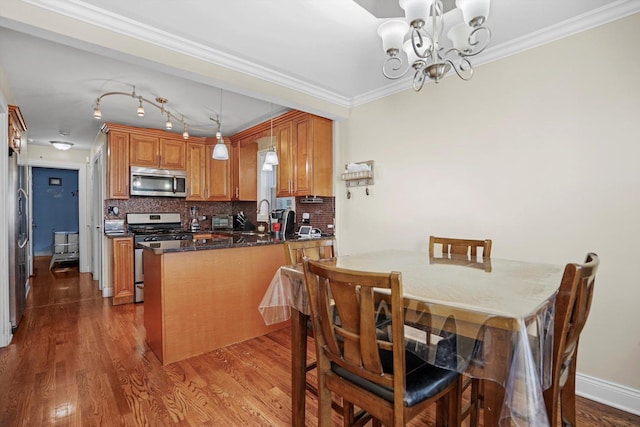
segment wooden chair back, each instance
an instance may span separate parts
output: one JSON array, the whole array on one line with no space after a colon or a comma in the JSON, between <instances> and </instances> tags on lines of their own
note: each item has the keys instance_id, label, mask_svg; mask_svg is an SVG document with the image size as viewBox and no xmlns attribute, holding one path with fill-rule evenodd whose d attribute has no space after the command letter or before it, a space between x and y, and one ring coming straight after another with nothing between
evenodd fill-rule
<instances>
[{"instance_id":1,"label":"wooden chair back","mask_svg":"<svg viewBox=\"0 0 640 427\"><path fill-rule=\"evenodd\" d=\"M304 256L312 260L320 260L332 258L336 256L335 245L336 247L336 242L335 238L329 238L327 239L315 239L291 241L285 241L284 245L285 251L285 259L287 264L290 265L302 264Z\"/></svg>"},{"instance_id":2,"label":"wooden chair back","mask_svg":"<svg viewBox=\"0 0 640 427\"><path fill-rule=\"evenodd\" d=\"M305 276L312 320L316 336L318 356L318 368L324 372L331 370L330 365L332 363L357 376L379 385L393 390L394 405L399 413L403 414L403 396L405 388L404 310L392 307L403 307L401 275L398 271L386 274L362 272L338 268L328 262L304 260ZM391 339L378 337L376 326L376 299L374 295L376 289L390 292L391 308ZM384 372L379 350L385 350L392 353L393 361L393 373ZM337 312L337 316L332 316L333 304Z\"/></svg>"},{"instance_id":3,"label":"wooden chair back","mask_svg":"<svg viewBox=\"0 0 640 427\"><path fill-rule=\"evenodd\" d=\"M547 412L551 427L557 424L559 402L562 425L576 425L575 400L575 386L576 364L579 338L587 319L590 309L594 291L595 277L599 264L599 257L593 253L588 253L583 264L575 264L571 263L566 265L555 304L552 386L544 392L544 396Z\"/></svg>"},{"instance_id":4,"label":"wooden chair back","mask_svg":"<svg viewBox=\"0 0 640 427\"><path fill-rule=\"evenodd\" d=\"M491 252L492 241L489 239L482 240L464 239L430 236L429 239L429 253L430 257L435 257L435 245L440 244L442 247L442 256L445 258L449 258L452 256L465 256L475 259L478 255L478 249L482 249L482 258L490 258Z\"/></svg>"}]
</instances>

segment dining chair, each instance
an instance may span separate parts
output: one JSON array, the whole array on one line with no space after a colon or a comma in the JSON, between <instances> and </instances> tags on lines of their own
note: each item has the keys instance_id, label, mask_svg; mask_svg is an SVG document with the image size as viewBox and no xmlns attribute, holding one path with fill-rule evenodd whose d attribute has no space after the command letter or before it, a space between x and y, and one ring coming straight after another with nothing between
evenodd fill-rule
<instances>
[{"instance_id":1,"label":"dining chair","mask_svg":"<svg viewBox=\"0 0 640 427\"><path fill-rule=\"evenodd\" d=\"M336 244L336 238L327 238L325 239L314 239L290 241L285 241L284 245L285 251L285 260L288 265L293 265L302 264L304 256L313 260L330 259L336 256L335 248Z\"/></svg>"},{"instance_id":2,"label":"dining chair","mask_svg":"<svg viewBox=\"0 0 640 427\"><path fill-rule=\"evenodd\" d=\"M599 264L599 257L594 253L588 253L583 264L577 264L571 263L566 265L557 296L555 304L554 325L552 386L543 392L550 427L555 425L559 414L562 426L576 426L575 393L576 363L578 350L579 338L587 319L590 310L593 294L596 274Z\"/></svg>"},{"instance_id":3,"label":"dining chair","mask_svg":"<svg viewBox=\"0 0 640 427\"><path fill-rule=\"evenodd\" d=\"M304 259L305 278L313 328L315 332L318 367L319 410L318 417L319 426L330 426L332 392L343 398L343 420L345 426L362 425L372 416L375 425L402 426L435 402L437 425L459 425L459 376L457 372L436 367L425 362L405 349L403 294L401 274L397 272L386 273L370 273L339 268L331 263ZM391 299L391 334L381 334L376 325L376 292L388 293ZM355 416L353 410L354 406L365 411L365 415ZM340 322L330 313L334 304Z\"/></svg>"},{"instance_id":4,"label":"dining chair","mask_svg":"<svg viewBox=\"0 0 640 427\"><path fill-rule=\"evenodd\" d=\"M483 269L489 273L491 270L491 262L490 258L491 254L492 242L490 239L481 240L453 238L429 236L429 258L431 263L454 264ZM440 256L436 256L436 246L442 247Z\"/></svg>"},{"instance_id":5,"label":"dining chair","mask_svg":"<svg viewBox=\"0 0 640 427\"><path fill-rule=\"evenodd\" d=\"M304 258L316 260L331 259L335 257L336 253L336 242L335 238L329 238L327 239L315 239L288 241L284 242L285 258L287 265L295 265L302 264ZM298 360L292 362L304 364L305 378L304 384L293 384L295 394L298 386L301 392L305 388L317 396L318 392L316 387L306 379L306 373L316 368L316 361ZM300 323L301 333L307 336L314 337L313 329L309 321L304 319ZM301 354L307 355L307 340L305 339L300 342ZM303 369L300 364L297 369Z\"/></svg>"},{"instance_id":6,"label":"dining chair","mask_svg":"<svg viewBox=\"0 0 640 427\"><path fill-rule=\"evenodd\" d=\"M438 237L431 235L429 239L429 257L430 263L436 263L458 265L482 269L487 272L491 272L491 257L492 240L465 239L444 237ZM461 419L470 416L470 426L479 426L479 410L483 397L483 384L481 379L466 376L460 388L461 395L470 389L469 401L462 409ZM475 360L481 360L482 343L476 340L474 346ZM436 246L441 246L441 256L436 256Z\"/></svg>"}]
</instances>

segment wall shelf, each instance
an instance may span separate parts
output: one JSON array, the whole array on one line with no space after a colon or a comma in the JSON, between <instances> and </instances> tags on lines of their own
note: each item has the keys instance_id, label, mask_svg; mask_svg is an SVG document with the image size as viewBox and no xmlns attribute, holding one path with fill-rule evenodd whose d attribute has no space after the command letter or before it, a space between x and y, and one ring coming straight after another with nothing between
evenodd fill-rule
<instances>
[{"instance_id":1,"label":"wall shelf","mask_svg":"<svg viewBox=\"0 0 640 427\"><path fill-rule=\"evenodd\" d=\"M345 165L345 169L347 172L341 173L341 179L345 181L346 187L369 186L374 184L374 161L364 161L362 162L357 162L356 165L364 165L368 166L368 169L359 171L348 171L348 166L349 165Z\"/></svg>"}]
</instances>

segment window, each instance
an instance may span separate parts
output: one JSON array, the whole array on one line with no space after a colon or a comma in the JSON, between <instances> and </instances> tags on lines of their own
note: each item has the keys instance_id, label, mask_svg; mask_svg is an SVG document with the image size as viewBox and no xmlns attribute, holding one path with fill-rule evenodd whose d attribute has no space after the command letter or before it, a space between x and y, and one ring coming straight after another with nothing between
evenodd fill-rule
<instances>
[{"instance_id":1,"label":"window","mask_svg":"<svg viewBox=\"0 0 640 427\"><path fill-rule=\"evenodd\" d=\"M258 167L257 182L257 200L259 210L257 217L257 222L265 222L270 221L270 209L275 209L276 180L275 179L277 166L273 166L270 170L263 170L265 157L268 149L258 151L257 156L258 156L257 163ZM267 199L269 202L269 209L266 204L267 203L260 203L263 199Z\"/></svg>"}]
</instances>

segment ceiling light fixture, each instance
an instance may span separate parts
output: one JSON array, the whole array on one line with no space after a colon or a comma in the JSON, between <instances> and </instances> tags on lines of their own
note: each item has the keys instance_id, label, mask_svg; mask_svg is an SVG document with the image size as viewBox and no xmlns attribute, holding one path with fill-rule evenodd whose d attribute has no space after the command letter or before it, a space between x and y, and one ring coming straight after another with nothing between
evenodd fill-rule
<instances>
[{"instance_id":1,"label":"ceiling light fixture","mask_svg":"<svg viewBox=\"0 0 640 427\"><path fill-rule=\"evenodd\" d=\"M64 151L69 150L74 144L69 142L53 140L49 142L56 148L56 149Z\"/></svg>"},{"instance_id":2,"label":"ceiling light fixture","mask_svg":"<svg viewBox=\"0 0 640 427\"><path fill-rule=\"evenodd\" d=\"M212 152L212 158L218 160L229 160L229 155L227 147L223 139L221 131L222 100L222 89L220 89L220 114L215 118L209 118L213 121L217 123L218 128L216 134L217 141Z\"/></svg>"},{"instance_id":3,"label":"ceiling light fixture","mask_svg":"<svg viewBox=\"0 0 640 427\"><path fill-rule=\"evenodd\" d=\"M265 154L265 162L264 160L265 165L275 166L279 164L277 153L276 154L273 138L273 106L274 105L270 104L271 113L270 134L270 147L269 151ZM262 170L271 170L274 168L268 169L264 169L264 166Z\"/></svg>"},{"instance_id":4,"label":"ceiling light fixture","mask_svg":"<svg viewBox=\"0 0 640 427\"><path fill-rule=\"evenodd\" d=\"M405 20L397 19L387 20L379 26L378 33L382 39L383 49L388 56L383 65L382 72L388 79L399 79L412 69L414 70L413 87L415 91L421 91L427 77L437 83L452 69L461 79L468 80L472 77L473 68L468 58L483 52L490 40L491 34L489 28L483 26L489 14L490 0L455 0L455 7L445 11L441 0L399 0L399 5L405 12ZM445 50L446 41L440 39L446 26L448 29L447 36L453 45Z\"/></svg>"}]
</instances>

